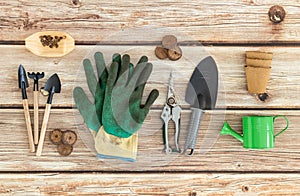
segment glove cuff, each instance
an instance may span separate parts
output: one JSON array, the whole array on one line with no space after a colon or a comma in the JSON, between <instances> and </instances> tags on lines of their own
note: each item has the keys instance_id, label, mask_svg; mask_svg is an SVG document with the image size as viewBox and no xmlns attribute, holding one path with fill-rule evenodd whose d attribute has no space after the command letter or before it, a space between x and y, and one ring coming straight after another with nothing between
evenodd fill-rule
<instances>
[{"instance_id":1,"label":"glove cuff","mask_svg":"<svg viewBox=\"0 0 300 196\"><path fill-rule=\"evenodd\" d=\"M136 160L137 152L138 139L138 135L137 133L127 138L122 138L109 134L105 131L103 126L101 126L95 138L95 145L96 151L100 154L102 158L108 157L112 157L119 158L125 160L127 159L135 161Z\"/></svg>"}]
</instances>

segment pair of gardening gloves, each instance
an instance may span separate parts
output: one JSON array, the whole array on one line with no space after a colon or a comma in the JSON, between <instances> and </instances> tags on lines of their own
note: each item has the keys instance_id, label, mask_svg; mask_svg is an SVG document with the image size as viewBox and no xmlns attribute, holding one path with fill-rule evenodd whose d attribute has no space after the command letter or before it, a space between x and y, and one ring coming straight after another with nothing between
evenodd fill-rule
<instances>
[{"instance_id":1,"label":"pair of gardening gloves","mask_svg":"<svg viewBox=\"0 0 300 196\"><path fill-rule=\"evenodd\" d=\"M112 58L112 63L108 71L101 52L96 52L94 55L97 72L97 77L95 76L91 61L88 59L83 59L83 64L87 82L90 92L94 98L93 103L88 97L81 87L75 87L73 91L73 95L76 105L86 124L94 136L95 146L99 159L106 158L115 158L132 162L136 160L137 153L138 137L137 133L149 112L150 107L158 97L159 93L156 89L152 90L143 107L141 104L142 97L145 85L152 71L152 64L148 62L148 58L142 55L135 68L130 61L130 56L126 55L114 54Z\"/></svg>"}]
</instances>

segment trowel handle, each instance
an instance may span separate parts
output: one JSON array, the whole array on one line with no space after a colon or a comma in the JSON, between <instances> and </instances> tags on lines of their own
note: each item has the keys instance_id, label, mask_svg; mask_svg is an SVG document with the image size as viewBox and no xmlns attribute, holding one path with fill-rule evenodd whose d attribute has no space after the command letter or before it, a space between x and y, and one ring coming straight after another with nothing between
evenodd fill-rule
<instances>
[{"instance_id":1,"label":"trowel handle","mask_svg":"<svg viewBox=\"0 0 300 196\"><path fill-rule=\"evenodd\" d=\"M200 122L202 117L203 111L202 109L195 108L191 108L192 112L190 119L188 131L188 133L185 144L184 151L185 155L189 156L193 155L197 139L199 127L200 127ZM188 154L187 150L189 150L190 148L190 152Z\"/></svg>"},{"instance_id":2,"label":"trowel handle","mask_svg":"<svg viewBox=\"0 0 300 196\"><path fill-rule=\"evenodd\" d=\"M46 131L49 118L51 106L51 104L46 104L46 105L43 121L41 130L40 135L39 143L37 149L36 156L41 156L44 142L45 136Z\"/></svg>"},{"instance_id":3,"label":"trowel handle","mask_svg":"<svg viewBox=\"0 0 300 196\"><path fill-rule=\"evenodd\" d=\"M30 116L29 112L28 101L27 99L23 99L23 106L25 118L27 128L28 136L29 146L30 148L30 152L35 152L35 148L33 139L32 130Z\"/></svg>"}]
</instances>

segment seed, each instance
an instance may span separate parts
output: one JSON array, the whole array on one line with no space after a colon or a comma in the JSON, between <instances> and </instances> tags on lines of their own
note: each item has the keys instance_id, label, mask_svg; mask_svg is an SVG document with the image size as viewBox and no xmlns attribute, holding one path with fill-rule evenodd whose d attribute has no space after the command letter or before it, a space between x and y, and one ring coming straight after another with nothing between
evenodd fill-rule
<instances>
[{"instance_id":1,"label":"seed","mask_svg":"<svg viewBox=\"0 0 300 196\"><path fill-rule=\"evenodd\" d=\"M60 40L64 39L66 38L65 34L64 36L54 36L48 35L44 35L39 37L40 39L40 41L44 47L47 46L49 46L49 48L58 48L59 46L58 44Z\"/></svg>"}]
</instances>

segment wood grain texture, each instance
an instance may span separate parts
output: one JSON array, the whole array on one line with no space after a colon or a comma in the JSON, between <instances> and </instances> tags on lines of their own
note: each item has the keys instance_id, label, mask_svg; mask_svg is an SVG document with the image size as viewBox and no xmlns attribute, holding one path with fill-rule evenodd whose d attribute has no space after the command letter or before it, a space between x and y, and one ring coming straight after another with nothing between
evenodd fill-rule
<instances>
[{"instance_id":1,"label":"wood grain texture","mask_svg":"<svg viewBox=\"0 0 300 196\"><path fill-rule=\"evenodd\" d=\"M31 34L43 30L58 30L67 32L78 42L97 42L105 40L114 34L134 28L144 28L149 29L140 33L128 33L122 39L112 40L118 43L123 42L128 43L161 41L163 35L172 33L177 35L180 41L190 41L214 43L265 43L282 42L299 43L300 39L300 23L298 2L293 0L282 1L278 0L269 0L265 1L259 0L247 0L241 1L233 0L222 2L217 0L209 1L200 1L196 0L184 1L163 1L159 0L149 1L141 1L125 0L108 2L104 2L89 0L82 1L76 5L72 3L74 1L52 0L47 1L47 6L43 1L14 0L1 3L0 12L0 41L22 41ZM277 4L282 5L286 11L286 19L281 23L274 26L268 18L268 11L270 7ZM183 37L180 32L182 32L191 38ZM154 29L160 29L158 32Z\"/></svg>"},{"instance_id":2,"label":"wood grain texture","mask_svg":"<svg viewBox=\"0 0 300 196\"><path fill-rule=\"evenodd\" d=\"M294 111L271 110L249 111L243 111L230 110L224 111L206 112L203 117L201 124L194 156L188 157L181 154L174 154L167 156L163 151L162 128L162 122L160 116L161 110L151 110L151 111L139 133L138 155L136 163L129 163L113 160L98 161L94 154L83 144L82 137L89 133L84 124L84 122L75 109L52 109L44 144L43 156L37 158L34 153L28 152L27 134L22 109L0 109L0 128L1 132L0 155L0 172L19 171L25 172L36 171L62 172L65 171L104 171L108 172L113 171L171 171L175 172L180 171L187 171L191 172L208 171L221 172L225 171L242 172L263 172L267 171L272 172L280 172L291 171L296 172L300 170L300 146L299 119L300 111ZM278 114L287 116L290 121L290 125L287 131L278 137L275 142L275 148L268 150L247 150L242 148L242 144L230 136L219 136L218 134L223 124L224 120L228 121L232 128L241 133L241 117L244 115L280 115ZM49 132L55 128L59 128L63 130L70 129L76 131L79 137L74 147L73 153L67 157L60 157L55 146L49 141ZM181 131L179 144L182 149L184 144L187 131L190 112L183 111L181 121ZM285 121L277 119L275 123L275 130L277 132L285 127ZM173 142L173 137L169 137L171 145ZM172 128L175 126L171 126L170 131L170 136L172 135ZM40 110L40 115L43 111L44 110Z\"/></svg>"},{"instance_id":3,"label":"wood grain texture","mask_svg":"<svg viewBox=\"0 0 300 196\"><path fill-rule=\"evenodd\" d=\"M209 196L222 195L228 196L239 195L300 195L299 181L300 179L299 174L286 174L282 173L276 174L269 173L263 174L237 174L229 173L225 174L219 173L205 173L201 174L193 173L182 173L178 174L162 173L145 173L129 174L119 173L113 174L99 173L66 174L52 173L46 173L42 174L12 174L8 175L4 174L0 174L0 181L1 185L0 190L0 194L23 195L114 195L167 195L179 196L200 195L205 195Z\"/></svg>"},{"instance_id":4,"label":"wood grain texture","mask_svg":"<svg viewBox=\"0 0 300 196\"><path fill-rule=\"evenodd\" d=\"M73 107L72 91L75 86L81 86L87 89L86 81L82 64L82 60L87 57L91 58L95 51L103 51L106 61L110 63L112 54L117 52L130 54L132 58L132 62L136 63L142 55L147 55L153 64L153 71L146 87L144 94L145 98L152 89L156 88L160 91L160 95L154 104L155 108L161 108L166 100L167 86L170 71L173 69L175 93L182 107L186 108L190 106L184 100L187 84L194 68L205 55L211 54L215 59L217 63L219 71L219 94L217 104L218 108L300 108L300 78L299 74L300 68L296 57L300 55L300 49L296 47L196 47L182 47L184 57L178 61L158 60L154 55L155 46L105 46L101 45L95 46L77 46L74 51L62 58L43 58L35 56L26 50L24 46L17 46L1 45L0 50L2 56L0 62L3 73L0 83L0 89L3 94L0 98L0 106L8 107L13 106L21 107L21 94L17 84L17 69L20 64L24 65L26 71L45 71L45 78L40 80L40 86L43 86L47 78L54 73L58 73L62 83L62 93L54 95L53 104L54 107ZM246 86L246 80L244 68L245 62L245 51L256 50L269 51L274 53L271 74L267 89L270 98L265 102L261 102L254 96L247 93ZM32 81L30 81L28 92L30 106L33 106L33 99L32 95L33 85ZM46 97L40 96L40 107L45 107Z\"/></svg>"},{"instance_id":5,"label":"wood grain texture","mask_svg":"<svg viewBox=\"0 0 300 196\"><path fill-rule=\"evenodd\" d=\"M0 89L0 195L190 195L300 195L300 135L299 131L300 101L300 72L298 56L300 55L300 15L299 2L294 0L228 0L222 2L218 0L205 1L201 0L178 1L162 0L145 1L121 0L117 1L73 0L50 0L46 1L11 0L0 2L0 68L1 72ZM145 89L144 100L152 88L157 88L160 93L139 133L138 157L136 163L127 163L116 160L98 160L92 150L87 147L92 145L89 133L82 118L73 104L72 91L75 86L81 86L88 92L82 65L82 60L86 57L92 58L94 51L103 51L107 63L115 52L130 54L133 62L137 62L140 56L147 55L154 66L153 72ZM173 70L175 78L175 93L182 108L180 146L183 147L190 117L189 105L184 101L186 87L192 71L202 57L212 54L218 65L220 81L217 106L218 110L205 112L200 126L195 155L191 157L175 154L167 156L163 151L161 111L166 98L169 71ZM22 106L21 93L17 83L17 71L19 64L23 64L26 71L45 72L45 78L39 81L42 87L49 76L56 72L60 76L62 84L62 93L54 95L53 106L46 131L43 156L39 157L29 151L28 136ZM256 151L243 149L241 143L230 136L219 136L218 134L225 120L236 130L241 133L242 126L241 117L245 115L280 115L287 115L290 122L288 130L276 139L274 149ZM264 102L247 93L244 67L245 61L245 51L261 50L273 53L271 76L267 87L268 99ZM27 50L23 44L26 38L34 33L47 30L62 31L73 37L77 45L73 51L66 56L54 58L38 57ZM49 132L55 128L75 130L79 137L70 156L60 157L56 148L49 140ZM168 34L176 35L184 56L178 61L162 61L157 59L154 54L155 47L160 44L162 37ZM286 16L283 22L275 25L270 22L268 15L269 7L279 4L286 10ZM28 95L31 119L33 119L33 81L29 80ZM41 126L47 97L40 96L39 122ZM276 132L285 127L284 120L276 120L275 125ZM202 49L201 42L208 46ZM170 142L174 138L170 131Z\"/></svg>"}]
</instances>

